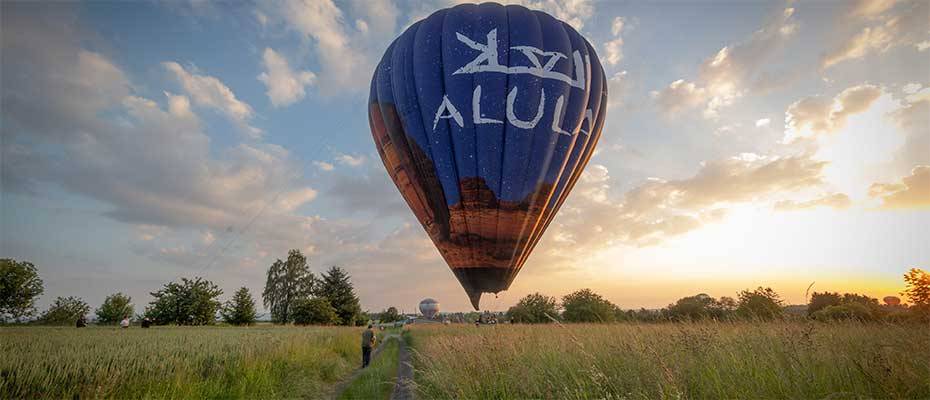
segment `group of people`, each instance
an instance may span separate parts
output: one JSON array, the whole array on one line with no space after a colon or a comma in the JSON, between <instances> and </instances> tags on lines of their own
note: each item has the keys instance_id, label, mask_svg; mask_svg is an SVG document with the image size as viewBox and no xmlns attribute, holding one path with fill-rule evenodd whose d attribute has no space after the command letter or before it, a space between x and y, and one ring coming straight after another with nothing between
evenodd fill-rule
<instances>
[{"instance_id":1,"label":"group of people","mask_svg":"<svg viewBox=\"0 0 930 400\"><path fill-rule=\"evenodd\" d=\"M125 316L120 322L120 328L127 329L131 326L131 322L128 316ZM80 316L77 320L75 324L77 328L83 328L87 326L87 322L84 316ZM144 317L140 324L142 328L149 328L151 325L151 321L148 317Z\"/></svg>"}]
</instances>

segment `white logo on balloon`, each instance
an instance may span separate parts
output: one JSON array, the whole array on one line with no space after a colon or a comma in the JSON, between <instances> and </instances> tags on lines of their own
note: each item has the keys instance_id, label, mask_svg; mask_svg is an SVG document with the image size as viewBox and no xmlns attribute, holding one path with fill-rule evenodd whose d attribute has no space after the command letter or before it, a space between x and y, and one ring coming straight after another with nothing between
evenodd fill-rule
<instances>
[{"instance_id":1,"label":"white logo on balloon","mask_svg":"<svg viewBox=\"0 0 930 400\"><path fill-rule=\"evenodd\" d=\"M523 54L532 66L508 66L500 65L498 58L497 29L493 29L487 35L487 44L477 43L461 33L456 34L458 40L471 48L480 52L473 60L454 72L453 75L486 72L510 74L528 74L542 78L562 81L573 87L586 90L585 72L590 62L590 56L582 57L579 51L573 52L575 78L553 70L558 60L567 59L567 55L557 52L549 52L530 46L511 46L510 50L516 50ZM541 89L539 105L535 116L529 120L521 120L514 114L514 104L519 90L515 87L508 93L506 105L507 123L522 129L534 129L542 117L546 99L545 90ZM437 128L440 119L452 119L459 127L464 127L464 118L445 94L435 114L433 130ZM501 120L483 117L480 110L481 86L477 85L474 90L472 100L473 110L472 121L475 125L486 124L504 124ZM575 130L565 131L560 127L564 114L565 97L560 95L556 101L551 129L560 134L571 136ZM584 121L590 129L593 123L593 112L590 108L585 111ZM589 135L588 131L578 127L583 134ZM545 64L541 63L540 56L545 60Z\"/></svg>"}]
</instances>

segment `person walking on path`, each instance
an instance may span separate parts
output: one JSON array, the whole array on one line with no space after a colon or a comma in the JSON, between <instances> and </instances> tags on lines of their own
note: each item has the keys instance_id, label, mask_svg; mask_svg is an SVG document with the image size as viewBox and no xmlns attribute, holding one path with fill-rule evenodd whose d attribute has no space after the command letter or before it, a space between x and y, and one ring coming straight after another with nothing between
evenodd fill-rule
<instances>
[{"instance_id":1,"label":"person walking on path","mask_svg":"<svg viewBox=\"0 0 930 400\"><path fill-rule=\"evenodd\" d=\"M372 325L370 323L365 331L362 332L362 368L366 368L370 362L372 347L374 346L376 338L375 337L375 333L372 329Z\"/></svg>"}]
</instances>

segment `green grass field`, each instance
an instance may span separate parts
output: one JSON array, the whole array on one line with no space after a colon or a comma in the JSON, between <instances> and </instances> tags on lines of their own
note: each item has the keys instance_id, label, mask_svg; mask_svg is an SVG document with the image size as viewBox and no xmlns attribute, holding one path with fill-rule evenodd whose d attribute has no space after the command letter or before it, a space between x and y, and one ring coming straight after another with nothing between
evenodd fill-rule
<instances>
[{"instance_id":1,"label":"green grass field","mask_svg":"<svg viewBox=\"0 0 930 400\"><path fill-rule=\"evenodd\" d=\"M930 330L926 326L847 323L777 322L773 323L730 323L581 325L411 326L408 337L413 350L417 391L420 398L556 398L560 399L745 398L811 399L816 398L930 398ZM360 363L359 328L289 327L264 325L253 327L156 327L151 329L22 327L0 327L0 398L332 398L336 385L343 382L342 398L386 398L390 394L397 368L397 339L387 341L381 355L354 382L347 379Z\"/></svg>"},{"instance_id":2,"label":"green grass field","mask_svg":"<svg viewBox=\"0 0 930 400\"><path fill-rule=\"evenodd\" d=\"M455 327L451 326L418 326L411 328L418 390L421 398L491 398L500 399L533 398L576 399L735 398L756 399L782 398L787 399L930 398L930 329L925 326L905 326L849 323L837 324L779 322L761 323L638 324L541 326L513 325Z\"/></svg>"},{"instance_id":3,"label":"green grass field","mask_svg":"<svg viewBox=\"0 0 930 400\"><path fill-rule=\"evenodd\" d=\"M359 328L287 327L263 325L248 328L226 327L160 327L122 330L114 327L93 327L82 329L59 327L0 327L0 398L70 398L74 396L100 398L315 398L326 397L336 383L358 366L360 358Z\"/></svg>"}]
</instances>

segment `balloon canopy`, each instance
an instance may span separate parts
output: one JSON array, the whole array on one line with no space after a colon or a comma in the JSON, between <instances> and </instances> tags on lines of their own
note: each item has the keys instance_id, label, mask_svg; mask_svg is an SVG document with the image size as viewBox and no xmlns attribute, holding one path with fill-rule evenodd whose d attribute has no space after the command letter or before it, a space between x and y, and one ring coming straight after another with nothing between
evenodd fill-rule
<instances>
[{"instance_id":1,"label":"balloon canopy","mask_svg":"<svg viewBox=\"0 0 930 400\"><path fill-rule=\"evenodd\" d=\"M901 301L899 297L893 296L887 296L883 298L883 302L887 305L891 306L895 306L900 305Z\"/></svg>"},{"instance_id":2,"label":"balloon canopy","mask_svg":"<svg viewBox=\"0 0 930 400\"><path fill-rule=\"evenodd\" d=\"M370 86L369 121L376 147L391 178L478 310L481 293L506 291L582 173L601 134L607 106L607 89L604 72L592 45L571 26L543 12L530 10L521 6L487 3L462 5L441 10L413 24L390 45L376 69Z\"/></svg>"},{"instance_id":3,"label":"balloon canopy","mask_svg":"<svg viewBox=\"0 0 930 400\"><path fill-rule=\"evenodd\" d=\"M436 316L439 312L440 308L440 304L435 300L431 298L423 299L419 304L419 309L422 315L427 318L431 319Z\"/></svg>"}]
</instances>

